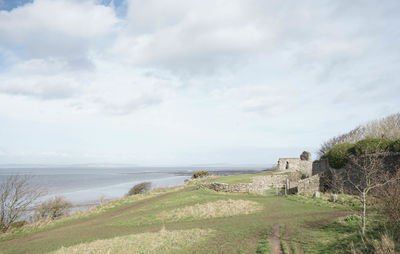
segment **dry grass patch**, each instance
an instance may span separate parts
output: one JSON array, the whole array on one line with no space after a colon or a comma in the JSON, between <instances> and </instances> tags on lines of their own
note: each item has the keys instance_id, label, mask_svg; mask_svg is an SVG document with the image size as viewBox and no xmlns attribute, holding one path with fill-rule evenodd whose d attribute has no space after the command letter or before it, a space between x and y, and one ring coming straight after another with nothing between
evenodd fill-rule
<instances>
[{"instance_id":1,"label":"dry grass patch","mask_svg":"<svg viewBox=\"0 0 400 254\"><path fill-rule=\"evenodd\" d=\"M232 216L242 214L248 214L256 212L262 210L262 206L258 203L253 201L241 200L235 200L230 199L226 200L220 200L203 204L198 204L191 206L187 206L182 208L178 208L170 211L166 213L160 214L161 219L168 219L177 220L190 217L197 218L206 218L221 217Z\"/></svg>"},{"instance_id":2,"label":"dry grass patch","mask_svg":"<svg viewBox=\"0 0 400 254\"><path fill-rule=\"evenodd\" d=\"M135 234L123 236L81 244L69 247L64 247L53 253L58 254L83 253L104 254L116 253L120 254L143 253L174 253L178 250L187 247L196 242L202 240L213 232L212 230L206 230L196 229L188 230L168 231L163 228L159 232Z\"/></svg>"}]
</instances>

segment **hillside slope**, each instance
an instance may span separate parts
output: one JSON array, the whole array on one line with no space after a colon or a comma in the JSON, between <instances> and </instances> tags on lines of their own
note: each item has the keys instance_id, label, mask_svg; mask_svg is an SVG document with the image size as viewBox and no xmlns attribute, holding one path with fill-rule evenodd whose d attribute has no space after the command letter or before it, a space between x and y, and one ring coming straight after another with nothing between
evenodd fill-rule
<instances>
[{"instance_id":1,"label":"hillside slope","mask_svg":"<svg viewBox=\"0 0 400 254\"><path fill-rule=\"evenodd\" d=\"M319 201L309 201L305 202L298 198L288 198L280 196L231 193L220 193L191 186L169 189L165 192L148 194L122 199L83 214L64 219L38 229L28 230L0 237L0 253L7 253L182 253L257 253L271 253L270 243L277 243L271 237L274 233L281 245L277 248L287 247L291 253L328 253L337 251L338 238L342 237L335 231L338 227L347 227L339 224L334 220L350 213L340 206L332 207ZM335 230L328 230L333 225Z\"/></svg>"}]
</instances>

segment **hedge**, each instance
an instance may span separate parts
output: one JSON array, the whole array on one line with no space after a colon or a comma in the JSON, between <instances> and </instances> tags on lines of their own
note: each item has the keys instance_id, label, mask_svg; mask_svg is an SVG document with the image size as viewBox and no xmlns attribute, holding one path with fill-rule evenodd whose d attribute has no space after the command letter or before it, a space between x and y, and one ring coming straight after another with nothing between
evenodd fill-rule
<instances>
[{"instance_id":1,"label":"hedge","mask_svg":"<svg viewBox=\"0 0 400 254\"><path fill-rule=\"evenodd\" d=\"M389 151L389 147L391 146L392 142L392 141L386 139L372 138L368 138L357 142L354 147L355 155L359 156L364 154L368 154L381 153Z\"/></svg>"},{"instance_id":2,"label":"hedge","mask_svg":"<svg viewBox=\"0 0 400 254\"><path fill-rule=\"evenodd\" d=\"M325 156L328 160L329 164L332 168L338 169L343 168L348 161L349 157L353 152L354 154L354 149L355 145L354 144L346 143L340 143L342 144L338 144L333 147L329 151Z\"/></svg>"},{"instance_id":3,"label":"hedge","mask_svg":"<svg viewBox=\"0 0 400 254\"><path fill-rule=\"evenodd\" d=\"M392 143L390 146L390 151L393 152L400 152L400 139L397 140L393 142Z\"/></svg>"}]
</instances>

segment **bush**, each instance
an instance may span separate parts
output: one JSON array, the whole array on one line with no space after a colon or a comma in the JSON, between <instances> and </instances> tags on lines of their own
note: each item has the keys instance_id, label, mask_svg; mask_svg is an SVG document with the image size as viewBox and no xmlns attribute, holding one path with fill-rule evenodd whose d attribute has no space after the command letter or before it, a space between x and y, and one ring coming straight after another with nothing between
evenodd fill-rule
<instances>
[{"instance_id":1,"label":"bush","mask_svg":"<svg viewBox=\"0 0 400 254\"><path fill-rule=\"evenodd\" d=\"M332 168L338 169L343 168L348 161L349 157L353 152L355 147L354 144L346 143L336 144L325 156L328 160L329 164Z\"/></svg>"},{"instance_id":2,"label":"bush","mask_svg":"<svg viewBox=\"0 0 400 254\"><path fill-rule=\"evenodd\" d=\"M389 148L390 151L393 152L400 152L400 139L397 140L393 142L392 143Z\"/></svg>"},{"instance_id":3,"label":"bush","mask_svg":"<svg viewBox=\"0 0 400 254\"><path fill-rule=\"evenodd\" d=\"M372 138L368 138L357 142L355 145L354 150L356 155L359 156L365 154L370 154L381 153L389 151L389 146L391 145L392 141L386 139Z\"/></svg>"},{"instance_id":4,"label":"bush","mask_svg":"<svg viewBox=\"0 0 400 254\"><path fill-rule=\"evenodd\" d=\"M11 230L12 228L16 228L16 229L20 228L28 223L26 222L28 221L16 221L18 222L14 222L11 224L10 225Z\"/></svg>"},{"instance_id":5,"label":"bush","mask_svg":"<svg viewBox=\"0 0 400 254\"><path fill-rule=\"evenodd\" d=\"M392 177L392 182L377 189L374 194L378 197L377 201L378 208L385 214L388 221L388 228L393 229L393 232L396 232L396 237L399 242L400 240L400 170L398 167L396 173Z\"/></svg>"},{"instance_id":6,"label":"bush","mask_svg":"<svg viewBox=\"0 0 400 254\"><path fill-rule=\"evenodd\" d=\"M204 177L209 176L209 172L207 171L195 171L192 175L191 179L192 177L192 179L196 179Z\"/></svg>"},{"instance_id":7,"label":"bush","mask_svg":"<svg viewBox=\"0 0 400 254\"><path fill-rule=\"evenodd\" d=\"M150 182L142 182L132 187L127 194L127 196L135 195L140 194L146 193L150 191L152 183Z\"/></svg>"},{"instance_id":8,"label":"bush","mask_svg":"<svg viewBox=\"0 0 400 254\"><path fill-rule=\"evenodd\" d=\"M345 217L344 221L349 222L359 222L361 221L361 217L359 215L353 214L354 215L349 215L346 217Z\"/></svg>"},{"instance_id":9,"label":"bush","mask_svg":"<svg viewBox=\"0 0 400 254\"><path fill-rule=\"evenodd\" d=\"M61 217L67 214L68 214L69 210L73 207L72 203L68 201L63 197L58 196L48 200L44 202L35 208L35 215L36 219L51 219L53 220Z\"/></svg>"}]
</instances>

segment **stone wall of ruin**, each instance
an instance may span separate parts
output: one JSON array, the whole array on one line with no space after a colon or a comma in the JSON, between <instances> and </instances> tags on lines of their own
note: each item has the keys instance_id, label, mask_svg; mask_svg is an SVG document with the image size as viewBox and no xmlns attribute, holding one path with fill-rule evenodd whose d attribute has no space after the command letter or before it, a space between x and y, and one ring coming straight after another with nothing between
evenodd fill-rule
<instances>
[{"instance_id":1,"label":"stone wall of ruin","mask_svg":"<svg viewBox=\"0 0 400 254\"><path fill-rule=\"evenodd\" d=\"M280 158L278 162L278 170L286 172L291 172L300 171L305 174L310 175L312 174L312 170L313 164L312 160L302 160L299 158ZM286 169L287 162L289 167L287 168Z\"/></svg>"}]
</instances>

